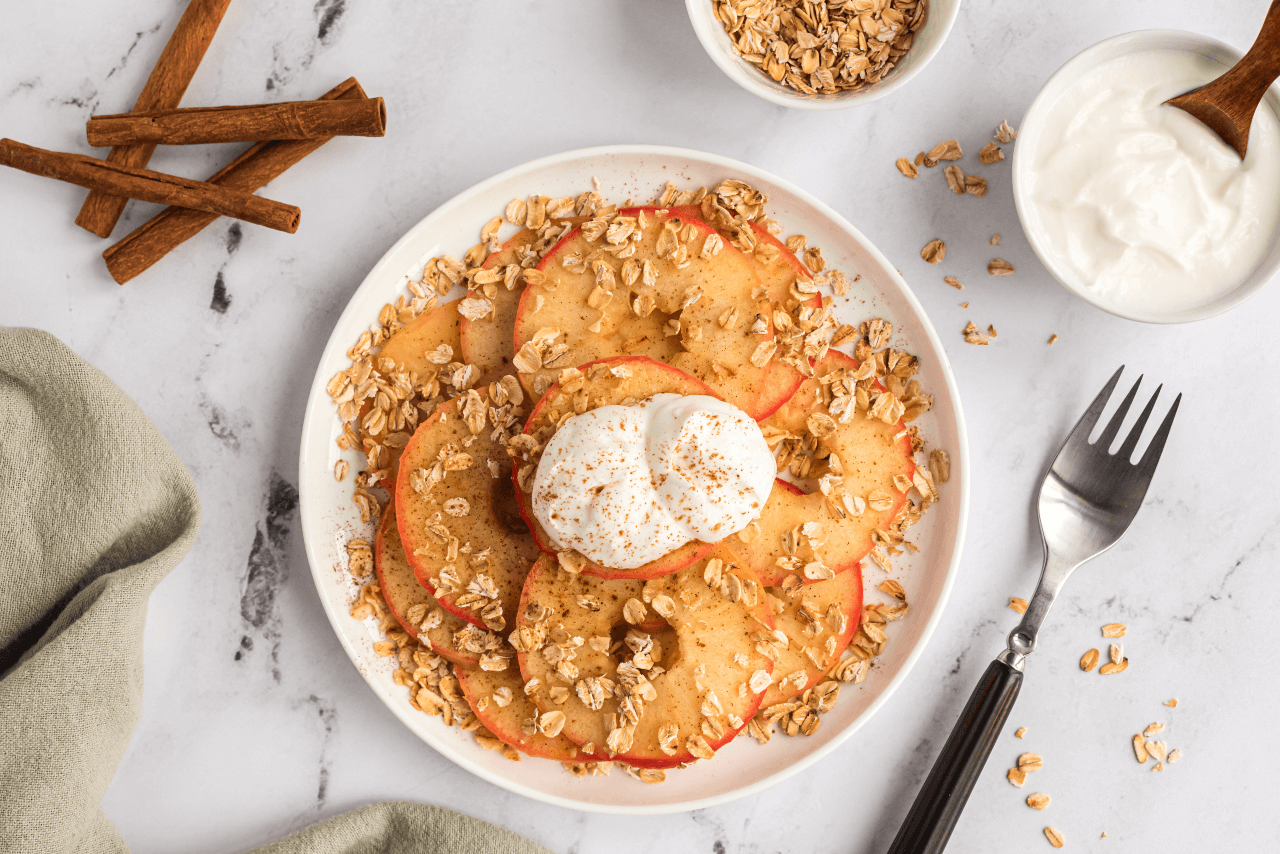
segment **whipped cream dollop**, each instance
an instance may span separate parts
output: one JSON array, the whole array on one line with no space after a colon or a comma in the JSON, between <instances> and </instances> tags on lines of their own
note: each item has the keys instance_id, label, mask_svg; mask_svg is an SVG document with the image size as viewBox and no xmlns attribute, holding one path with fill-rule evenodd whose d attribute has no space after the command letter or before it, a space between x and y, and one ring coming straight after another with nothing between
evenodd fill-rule
<instances>
[{"instance_id":1,"label":"whipped cream dollop","mask_svg":"<svg viewBox=\"0 0 1280 854\"><path fill-rule=\"evenodd\" d=\"M559 549L575 549L597 564L616 569L634 569L695 539L713 543L741 530L759 517L777 474L774 458L756 422L739 408L710 396L657 394L633 406L609 405L567 419L548 442L539 460L532 491L533 513Z\"/></svg>"}]
</instances>

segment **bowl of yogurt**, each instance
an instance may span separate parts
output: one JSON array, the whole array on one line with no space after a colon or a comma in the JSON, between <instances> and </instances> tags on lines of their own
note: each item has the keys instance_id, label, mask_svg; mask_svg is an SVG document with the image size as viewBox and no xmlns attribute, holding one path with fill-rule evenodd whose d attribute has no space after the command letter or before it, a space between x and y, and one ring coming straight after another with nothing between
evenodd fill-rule
<instances>
[{"instance_id":1,"label":"bowl of yogurt","mask_svg":"<svg viewBox=\"0 0 1280 854\"><path fill-rule=\"evenodd\" d=\"M1034 252L1064 286L1099 308L1124 318L1153 323L1181 323L1210 317L1240 304L1280 272L1280 89L1269 89L1254 118L1245 160L1198 120L1162 102L1214 80L1236 63L1242 54L1217 40L1187 32L1152 30L1123 34L1090 47L1066 63L1045 84L1024 117L1013 156L1013 191L1019 217Z\"/></svg>"}]
</instances>

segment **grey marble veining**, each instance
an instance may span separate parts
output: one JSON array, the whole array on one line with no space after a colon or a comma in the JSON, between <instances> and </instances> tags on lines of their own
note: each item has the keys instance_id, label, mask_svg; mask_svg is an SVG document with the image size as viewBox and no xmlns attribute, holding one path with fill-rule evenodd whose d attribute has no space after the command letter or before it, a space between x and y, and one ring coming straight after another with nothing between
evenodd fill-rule
<instances>
[{"instance_id":1,"label":"grey marble veining","mask_svg":"<svg viewBox=\"0 0 1280 854\"><path fill-rule=\"evenodd\" d=\"M1006 597L1031 593L1040 555L1029 498L1039 472L1083 406L1120 362L1187 395L1148 504L1121 545L1077 574L1047 624L1010 725L1029 728L1023 742L1004 735L948 850L959 854L1048 850L1039 829L1053 823L1075 851L1183 851L1265 845L1273 835L1258 807L1280 793L1262 739L1280 694L1274 683L1280 530L1272 486L1280 470L1270 446L1280 419L1274 334L1280 291L1272 287L1227 316L1180 328L1140 326L1102 314L1072 297L1040 267L1018 228L1006 164L981 169L991 186L985 199L950 195L937 169L907 182L892 162L955 136L972 156L1003 118L1015 124L1045 78L1076 51L1120 31L1159 27L1203 31L1243 48L1251 41L1265 4L1233 0L1043 3L968 1L943 52L913 83L883 102L834 115L786 111L741 92L703 55L678 0L646 2L235 2L187 96L188 105L313 98L352 74L389 105L387 138L335 140L271 185L265 195L303 207L302 229L291 236L221 220L125 288L111 282L98 255L106 245L72 224L84 191L7 171L0 178L0 322L51 330L120 384L157 423L197 478L206 520L193 554L155 591L147 630L145 715L103 805L135 852L238 851L370 800L401 798L451 806L504 825L560 851L875 852L885 848L973 684L1016 620ZM811 770L755 797L687 815L621 819L546 807L486 784L437 755L397 722L351 668L321 610L299 541L296 454L306 390L325 339L353 288L397 236L444 200L492 174L546 153L612 142L663 142L748 160L808 189L846 215L900 267L939 329L962 387L975 474L965 565L943 620L908 682L854 739ZM0 37L0 133L36 145L84 152L83 123L91 113L127 111L184 5L180 0L126 5L76 2L10 5ZM1075 662L1112 620L1128 623L1129 671L1114 678L1080 674ZM1132 761L1128 737L1157 719L1185 759L1158 775ZM231 155L214 146L157 153L154 168L205 178ZM1002 774L1023 749L1043 754L1046 766L1018 791ZM964 345L959 333L968 319L1001 333L989 348ZM918 250L936 236L949 245L944 265L925 265ZM991 279L984 266L993 253L1012 261L1016 275ZM155 210L134 202L116 233L120 237ZM1044 814L1022 804L1033 790L1053 797ZM961 278L963 293L942 284L944 274Z\"/></svg>"}]
</instances>

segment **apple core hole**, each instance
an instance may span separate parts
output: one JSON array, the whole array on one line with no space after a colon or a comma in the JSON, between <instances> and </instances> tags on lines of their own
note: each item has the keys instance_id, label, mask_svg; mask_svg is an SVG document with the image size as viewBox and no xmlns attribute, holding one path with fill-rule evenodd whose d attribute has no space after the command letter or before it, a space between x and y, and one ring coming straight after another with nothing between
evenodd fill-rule
<instances>
[{"instance_id":1,"label":"apple core hole","mask_svg":"<svg viewBox=\"0 0 1280 854\"><path fill-rule=\"evenodd\" d=\"M509 532L526 535L529 529L522 519L518 502L511 477L509 473L491 480L492 511L495 520L501 528Z\"/></svg>"},{"instance_id":2,"label":"apple core hole","mask_svg":"<svg viewBox=\"0 0 1280 854\"><path fill-rule=\"evenodd\" d=\"M666 620L653 616L641 624L634 626L621 621L613 626L610 634L611 642L610 653L618 664L633 661L633 652L626 642L627 634L632 630L649 636L653 644L651 656L654 664L668 671L680 661L681 655L679 636Z\"/></svg>"}]
</instances>

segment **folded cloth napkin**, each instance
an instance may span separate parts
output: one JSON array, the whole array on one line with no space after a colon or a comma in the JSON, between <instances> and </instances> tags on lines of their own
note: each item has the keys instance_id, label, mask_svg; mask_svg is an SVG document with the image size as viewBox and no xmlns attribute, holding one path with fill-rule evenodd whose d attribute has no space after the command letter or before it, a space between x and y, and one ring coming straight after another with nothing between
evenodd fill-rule
<instances>
[{"instance_id":1,"label":"folded cloth napkin","mask_svg":"<svg viewBox=\"0 0 1280 854\"><path fill-rule=\"evenodd\" d=\"M142 642L147 603L152 590L189 551L200 525L200 504L192 479L156 427L116 385L46 332L0 328L0 852L122 852L128 848L98 806L132 734L141 710L143 671ZM385 802L341 815L262 848L258 852L495 852L499 854L549 854L546 849L505 830L439 807Z\"/></svg>"}]
</instances>

